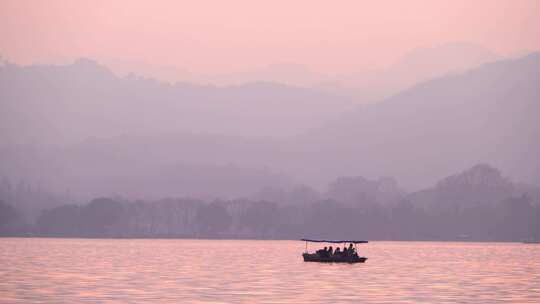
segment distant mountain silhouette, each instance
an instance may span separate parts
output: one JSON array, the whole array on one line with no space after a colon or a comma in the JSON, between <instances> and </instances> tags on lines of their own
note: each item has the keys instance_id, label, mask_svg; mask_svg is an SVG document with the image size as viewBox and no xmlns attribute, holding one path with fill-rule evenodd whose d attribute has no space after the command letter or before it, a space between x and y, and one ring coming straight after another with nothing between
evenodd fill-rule
<instances>
[{"instance_id":1,"label":"distant mountain silhouette","mask_svg":"<svg viewBox=\"0 0 540 304\"><path fill-rule=\"evenodd\" d=\"M540 114L540 53L535 53L522 58L489 63L461 74L443 77L419 84L380 103L348 113L332 123L313 131L302 139L304 147L316 146L319 154L328 156L325 162L318 162L320 170L332 175L348 175L360 172L366 176L395 176L405 187L419 187L448 174L456 168L467 167L479 162L485 162L495 165L515 180L536 182L540 180L540 128L538 121Z\"/></svg>"},{"instance_id":2,"label":"distant mountain silhouette","mask_svg":"<svg viewBox=\"0 0 540 304\"><path fill-rule=\"evenodd\" d=\"M111 61L106 64L114 71L124 75L131 71L143 75L150 76L173 83L178 81L187 83L208 84L223 86L238 85L256 82L267 82L278 83L289 86L297 86L321 90L343 96L347 96L362 104L379 101L386 97L391 96L417 83L452 73L458 73L478 66L484 63L502 59L502 57L485 48L471 43L461 42L454 42L436 46L413 49L387 68L368 70L360 70L340 75L329 75L317 72L305 65L290 62L270 64L265 66L257 67L238 72L215 75L203 75L189 72L175 66L150 66L142 62L134 63ZM522 57L527 53L521 52Z\"/></svg>"},{"instance_id":3,"label":"distant mountain silhouette","mask_svg":"<svg viewBox=\"0 0 540 304\"><path fill-rule=\"evenodd\" d=\"M181 84L171 85L137 77L119 78L106 69L88 60L82 60L73 65L20 67L7 64L0 68L0 95L2 101L0 115L0 170L3 176L34 181L45 187L83 192L90 196L107 195L114 191L124 194L133 191L139 196L202 194L207 181L202 177L197 187L176 187L179 180L196 180L199 167L204 177L221 176L226 182L215 181L216 193L208 186L209 196L235 196L242 192L249 195L263 188L290 186L292 180L321 189L338 176L364 176L372 180L382 176L393 176L406 191L421 189L435 180L478 163L488 163L498 168L515 181L537 184L540 179L540 126L537 121L540 113L540 52L525 57L486 64L463 73L427 81L374 105L359 107L324 125L324 120L338 114L322 111L335 101L331 97L308 90L267 83L221 88ZM275 133L291 137L279 138L233 136L237 133L256 134ZM315 122L323 125L309 132L293 136ZM143 187L145 183L156 185L156 189ZM230 177L224 173L231 163ZM203 134L192 129L216 132ZM251 186L243 188L235 180Z\"/></svg>"},{"instance_id":4,"label":"distant mountain silhouette","mask_svg":"<svg viewBox=\"0 0 540 304\"><path fill-rule=\"evenodd\" d=\"M330 83L325 86L329 90L356 97L365 103L373 103L393 95L418 83L435 78L458 73L477 67L485 63L503 59L502 57L482 47L470 43L454 42L432 47L414 49L406 54L396 62L385 69L377 69L359 72L335 79L333 85Z\"/></svg>"},{"instance_id":5,"label":"distant mountain silhouette","mask_svg":"<svg viewBox=\"0 0 540 304\"><path fill-rule=\"evenodd\" d=\"M125 136L112 138L107 140L93 139L68 147L44 149L33 149L27 146L0 149L0 171L3 177L9 177L15 182L22 179L54 192L61 193L69 191L76 200L86 200L99 194L110 196L118 195L129 198L155 199L165 197L193 197L209 199L242 197L256 192L265 187L288 188L293 184L293 180L286 175L263 166L250 165L248 158L241 164L228 161L231 155L238 154L234 149L227 151L231 147L249 147L249 143L244 145L237 141L223 139L219 137L203 137L175 136L161 138L129 137ZM224 145L222 158L218 149L219 145Z\"/></svg>"},{"instance_id":6,"label":"distant mountain silhouette","mask_svg":"<svg viewBox=\"0 0 540 304\"><path fill-rule=\"evenodd\" d=\"M326 121L353 107L353 101L315 90L265 82L259 82L223 87L182 83L172 84L131 75L124 78L117 77L105 67L89 59L81 59L72 64L63 66L36 65L23 67L10 64L0 66L0 97L2 101L0 116L0 134L3 143L62 143L79 141L89 136L108 137L124 134L149 134L186 132L207 133L247 136L288 136L306 131L322 121Z\"/></svg>"}]
</instances>

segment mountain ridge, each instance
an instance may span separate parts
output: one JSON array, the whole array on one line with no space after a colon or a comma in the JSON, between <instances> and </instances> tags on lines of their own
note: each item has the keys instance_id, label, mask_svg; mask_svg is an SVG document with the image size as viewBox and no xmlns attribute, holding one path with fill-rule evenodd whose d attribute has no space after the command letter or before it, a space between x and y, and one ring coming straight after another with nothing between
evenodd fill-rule
<instances>
[{"instance_id":1,"label":"mountain ridge","mask_svg":"<svg viewBox=\"0 0 540 304\"><path fill-rule=\"evenodd\" d=\"M391 175L393 170L402 171L396 176L400 180L407 180L402 163L424 163L424 169L434 169L428 181L444 175L457 167L465 167L480 162L493 163L519 180L540 180L540 166L534 156L540 149L540 129L535 118L540 112L540 91L537 84L540 80L540 52L519 59L505 60L486 64L458 75L447 76L424 82L379 103L346 113L341 118L314 130L297 140L304 140L306 145L319 145L328 155L337 150L337 163L343 171L347 168L373 176ZM442 162L443 155L447 155L447 162ZM346 164L338 159L347 159ZM426 160L431 163L426 167ZM348 175L342 172L337 175Z\"/></svg>"}]
</instances>

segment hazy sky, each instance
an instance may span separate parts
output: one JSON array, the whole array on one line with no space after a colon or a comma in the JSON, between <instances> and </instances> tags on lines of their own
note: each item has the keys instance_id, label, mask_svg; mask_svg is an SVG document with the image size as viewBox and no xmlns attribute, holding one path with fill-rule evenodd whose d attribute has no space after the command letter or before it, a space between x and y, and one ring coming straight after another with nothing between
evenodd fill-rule
<instances>
[{"instance_id":1,"label":"hazy sky","mask_svg":"<svg viewBox=\"0 0 540 304\"><path fill-rule=\"evenodd\" d=\"M0 0L0 55L10 61L23 64L34 63L63 63L82 56L94 58L102 62L121 61L154 65L174 66L194 72L214 74L236 72L275 63L302 63L317 71L328 74L343 73L368 67L379 67L388 65L410 50L419 47L428 47L456 41L464 41L480 45L501 54L511 54L525 49L534 50L540 49L540 1L497 1L493 0L457 1L318 1L311 0L291 1L201 1L20 1Z\"/></svg>"}]
</instances>

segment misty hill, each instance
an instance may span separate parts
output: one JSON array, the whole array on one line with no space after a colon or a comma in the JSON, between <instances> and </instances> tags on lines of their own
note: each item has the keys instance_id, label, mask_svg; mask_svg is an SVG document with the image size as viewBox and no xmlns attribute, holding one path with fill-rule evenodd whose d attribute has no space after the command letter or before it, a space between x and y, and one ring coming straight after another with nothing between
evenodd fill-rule
<instances>
[{"instance_id":1,"label":"misty hill","mask_svg":"<svg viewBox=\"0 0 540 304\"><path fill-rule=\"evenodd\" d=\"M400 189L396 180L390 177L381 178L377 180L372 180L359 176L353 177L340 177L329 184L329 188L326 196L331 199L344 203L353 205L358 204L380 204L384 205L395 204L404 197L405 193L404 191Z\"/></svg>"},{"instance_id":2,"label":"misty hill","mask_svg":"<svg viewBox=\"0 0 540 304\"><path fill-rule=\"evenodd\" d=\"M211 197L249 195L264 188L291 187L289 179L321 189L338 176L361 176L376 180L382 176L393 176L405 190L421 189L460 168L466 168L478 163L490 163L514 180L537 185L540 178L538 157L540 152L538 115L540 111L539 93L540 52L526 57L487 64L464 73L431 80L415 86L380 103L351 111L332 122L303 135L278 140L261 137L224 136L229 129L223 129L217 134L184 133L178 130L185 119L203 127L230 122L209 117L224 113L203 110L196 112L175 108L179 101L203 107L207 104L192 96L201 96L193 86L168 85L145 79L117 77L91 61L63 67L19 67L8 65L1 68L2 82L2 137L0 173L14 180L22 179L38 183L46 189L84 193L92 197L117 193L128 196L130 191L141 197L199 195L207 190ZM254 123L231 121L245 126L246 132L258 133L260 128L288 128L287 124L274 117L269 122L253 115ZM60 146L48 145L5 145L29 137L48 144L69 139L75 143ZM230 183L214 183L220 190L215 192L208 186L214 174L229 180L229 175L205 168L212 167L224 173L232 163ZM163 99L159 105L148 106L155 101L152 95L171 97L180 92L192 92L179 99ZM198 186L178 187L176 182L193 178L199 180ZM237 187L232 181L252 181L251 176L258 176L249 187ZM195 167L206 173L207 178L196 178ZM251 118L250 114L233 107L231 111ZM235 89L212 88L215 92L230 93ZM82 140L85 134L102 134L97 138ZM281 92L282 86L268 85L269 92L275 87ZM250 94L257 96L264 91L254 90ZM156 189L143 186L147 183L155 185ZM244 95L246 87L236 87ZM231 178L241 171L242 178ZM191 172L180 176L174 172ZM123 102L116 102L117 93ZM231 185L227 190L219 185Z\"/></svg>"},{"instance_id":3,"label":"misty hill","mask_svg":"<svg viewBox=\"0 0 540 304\"><path fill-rule=\"evenodd\" d=\"M460 73L469 69L475 68L485 63L503 59L491 51L475 44L460 42L455 42L436 46L414 49L407 53L393 64L386 68L361 71L348 75L339 77L331 82L323 84L324 88L359 98L365 103L378 101L391 96L418 83L446 75Z\"/></svg>"},{"instance_id":4,"label":"misty hill","mask_svg":"<svg viewBox=\"0 0 540 304\"><path fill-rule=\"evenodd\" d=\"M479 164L460 173L449 176L439 181L432 187L410 194L407 199L428 209L434 209L447 208L452 209L473 208L481 204L494 204L510 197L528 193L529 191L520 189L507 178L502 176L501 171L486 164Z\"/></svg>"},{"instance_id":5,"label":"misty hill","mask_svg":"<svg viewBox=\"0 0 540 304\"><path fill-rule=\"evenodd\" d=\"M175 132L214 133L232 135L267 136L287 136L301 133L324 121L334 118L338 114L351 107L351 101L318 91L272 83L259 82L226 87L194 85L184 83L170 84L131 75L124 78L117 77L105 67L87 59L81 59L72 64L63 66L18 66L10 64L0 65L1 134L2 142L29 143L60 143L80 141L90 136L109 137L124 134L152 135Z\"/></svg>"},{"instance_id":6,"label":"misty hill","mask_svg":"<svg viewBox=\"0 0 540 304\"><path fill-rule=\"evenodd\" d=\"M512 240L519 241L532 238L537 238L540 234L540 201L535 194L540 188L528 186L524 187L503 176L499 170L486 164L478 164L460 173L452 175L442 179L433 186L406 196L401 206L402 211L412 214L419 212L425 213L422 225L430 227L428 235L436 235L443 238L453 238L457 236L464 239L489 240Z\"/></svg>"},{"instance_id":7,"label":"misty hill","mask_svg":"<svg viewBox=\"0 0 540 304\"><path fill-rule=\"evenodd\" d=\"M151 199L183 196L209 199L218 198L231 198L247 196L267 187L286 189L295 183L286 175L264 167L253 167L221 162L207 163L190 162L179 157L175 160L160 159L147 150L149 155L144 159L145 152L126 154L122 153L125 149L112 150L110 146L97 147L83 144L90 149L48 150L44 152L28 153L23 148L22 153L11 153L2 157L5 161L0 166L3 176L8 177L14 182L22 180L54 193L64 196L68 194L77 201L90 198L100 194L110 196L118 195L130 198L146 198Z\"/></svg>"},{"instance_id":8,"label":"misty hill","mask_svg":"<svg viewBox=\"0 0 540 304\"><path fill-rule=\"evenodd\" d=\"M462 42L454 42L430 47L413 49L391 65L385 68L369 70L360 70L342 75L328 75L314 71L307 66L295 63L279 63L246 70L241 72L217 75L202 75L191 73L173 66L150 66L142 62L107 62L107 66L122 75L126 75L131 71L141 75L151 76L157 79L173 82L177 81L191 83L221 85L238 85L256 82L266 82L279 83L291 86L307 87L353 98L358 103L363 104L380 101L420 82L448 74L461 72L478 66L484 63L502 59L489 50L475 44Z\"/></svg>"},{"instance_id":9,"label":"misty hill","mask_svg":"<svg viewBox=\"0 0 540 304\"><path fill-rule=\"evenodd\" d=\"M157 199L164 197L231 198L249 196L265 188L288 189L294 185L293 178L274 167L267 166L269 156L280 157L282 145L268 139L250 139L207 134L167 134L152 136L131 136L125 135L106 138L89 138L79 143L62 146L16 145L0 146L0 178L5 177L16 183L21 180L57 194L69 194L78 201L85 200L102 195L108 196L119 195L129 198ZM290 156L287 152L281 158Z\"/></svg>"},{"instance_id":10,"label":"misty hill","mask_svg":"<svg viewBox=\"0 0 540 304\"><path fill-rule=\"evenodd\" d=\"M486 162L495 165L516 181L540 182L540 163L537 156L540 152L540 126L538 119L540 112L540 52L522 58L489 63L461 74L443 77L419 84L380 103L348 113L332 123L313 131L303 139L303 146L317 146L317 154L329 156L324 163L311 158L326 174L336 176L360 173L365 176L393 176L408 188L417 188L450 173L457 168L468 167L479 162Z\"/></svg>"}]
</instances>

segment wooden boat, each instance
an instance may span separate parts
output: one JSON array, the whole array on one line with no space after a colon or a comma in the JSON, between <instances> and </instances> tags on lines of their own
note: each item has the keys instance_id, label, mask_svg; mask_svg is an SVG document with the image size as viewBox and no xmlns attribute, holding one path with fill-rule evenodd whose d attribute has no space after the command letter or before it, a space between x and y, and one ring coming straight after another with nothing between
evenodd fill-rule
<instances>
[{"instance_id":1,"label":"wooden boat","mask_svg":"<svg viewBox=\"0 0 540 304\"><path fill-rule=\"evenodd\" d=\"M300 239L306 242L306 247L305 251L302 255L305 262L312 262L335 263L364 263L368 258L359 256L356 249L356 245L362 243L368 243L368 241L348 240L329 240L307 239ZM345 248L347 244L355 244L352 251L347 250L346 254L340 251L341 252L330 252L322 250L318 250L317 252L313 253L308 252L308 242L322 243L343 244Z\"/></svg>"}]
</instances>

